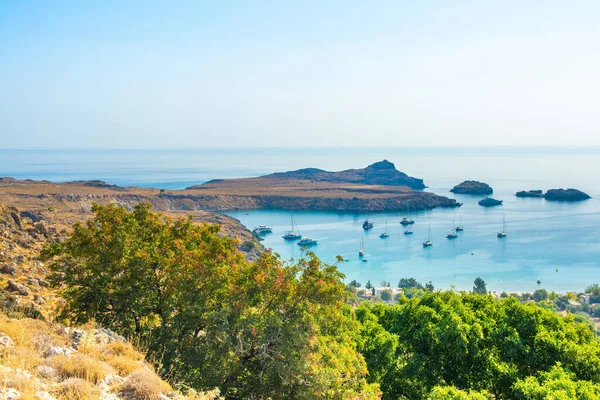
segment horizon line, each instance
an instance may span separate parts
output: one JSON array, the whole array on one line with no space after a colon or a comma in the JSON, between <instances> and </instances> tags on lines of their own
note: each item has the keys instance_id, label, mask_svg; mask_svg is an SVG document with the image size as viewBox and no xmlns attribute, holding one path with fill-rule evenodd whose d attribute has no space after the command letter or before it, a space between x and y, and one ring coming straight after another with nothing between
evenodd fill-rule
<instances>
[{"instance_id":1,"label":"horizon line","mask_svg":"<svg viewBox=\"0 0 600 400\"><path fill-rule=\"evenodd\" d=\"M334 149L369 149L374 150L413 149L504 149L583 149L591 149L595 148L600 149L600 144L579 144L577 145L503 145L499 146L487 145L438 146L409 145L405 146L255 146L233 147L216 146L214 147L4 147L0 147L0 151L183 151L193 151L202 150L207 151L214 150L218 151L227 150L249 150L270 149L274 150L283 149L321 149L325 150Z\"/></svg>"}]
</instances>

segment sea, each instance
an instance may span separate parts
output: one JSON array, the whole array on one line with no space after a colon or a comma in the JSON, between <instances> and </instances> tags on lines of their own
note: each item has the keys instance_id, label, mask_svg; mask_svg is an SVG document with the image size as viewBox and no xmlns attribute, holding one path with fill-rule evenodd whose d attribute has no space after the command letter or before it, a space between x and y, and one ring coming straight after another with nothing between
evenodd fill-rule
<instances>
[{"instance_id":1,"label":"sea","mask_svg":"<svg viewBox=\"0 0 600 400\"><path fill-rule=\"evenodd\" d=\"M600 148L596 147L418 148L338 148L175 149L171 150L20 150L10 149L0 150L0 176L60 182L83 180L102 180L115 185L180 189L218 178L248 177L308 167L336 170L365 167L374 162L387 159L408 175L424 179L428 191L456 199L464 205L459 208L411 212L414 235L403 235L405 228L398 223L407 213L347 213L312 211L294 212L293 217L302 235L318 239L318 244L310 249L326 263L335 263L338 254L348 261L336 264L349 281L354 279L364 284L369 281L376 286L389 281L393 287L403 277L413 277L424 283L430 282L438 289L471 289L475 278L480 277L486 281L488 290L514 292L533 291L539 288L560 292L582 291L591 283L600 283ZM293 242L287 242L280 237L291 228L291 212L284 210L240 210L226 212L250 229L261 224L273 226L273 233L264 236L264 246L276 252L286 261L303 257L303 250ZM523 189L577 188L589 194L593 199L575 203L548 202L543 199L515 198L515 192ZM493 197L504 201L502 206L486 208L477 205L480 196L455 195L449 192L453 186L467 179L485 182L494 188ZM461 221L464 229L455 240L446 239L446 234ZM361 228L365 218L374 221L375 227L367 232ZM508 236L500 240L496 233L502 230L505 218ZM366 263L357 256L362 240L364 244ZM421 245L430 234L433 245L427 249ZM379 237L388 225L389 237L384 240Z\"/></svg>"}]
</instances>

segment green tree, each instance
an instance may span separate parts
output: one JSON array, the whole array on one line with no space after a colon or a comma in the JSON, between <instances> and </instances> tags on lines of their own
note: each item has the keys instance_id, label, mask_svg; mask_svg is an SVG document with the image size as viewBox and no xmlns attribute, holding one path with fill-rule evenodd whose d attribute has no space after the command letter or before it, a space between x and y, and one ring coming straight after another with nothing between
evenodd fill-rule
<instances>
[{"instance_id":1,"label":"green tree","mask_svg":"<svg viewBox=\"0 0 600 400\"><path fill-rule=\"evenodd\" d=\"M380 295L382 300L387 301L393 300L392 299L393 294L392 291L389 289L385 290L383 290Z\"/></svg>"},{"instance_id":2,"label":"green tree","mask_svg":"<svg viewBox=\"0 0 600 400\"><path fill-rule=\"evenodd\" d=\"M398 284L398 288L404 289L409 288L424 289L424 286L420 283L414 278L401 278Z\"/></svg>"},{"instance_id":3,"label":"green tree","mask_svg":"<svg viewBox=\"0 0 600 400\"><path fill-rule=\"evenodd\" d=\"M539 289L533 292L533 300L536 302L538 302L549 299L548 298L548 292L544 289Z\"/></svg>"},{"instance_id":4,"label":"green tree","mask_svg":"<svg viewBox=\"0 0 600 400\"><path fill-rule=\"evenodd\" d=\"M370 281L371 280L368 280L365 286L366 289L372 289L373 287L373 286Z\"/></svg>"},{"instance_id":5,"label":"green tree","mask_svg":"<svg viewBox=\"0 0 600 400\"><path fill-rule=\"evenodd\" d=\"M448 292L425 293L421 298L400 298L398 305L393 306L361 304L356 311L357 315L366 309L376 315L376 321L389 333L398 338L398 344L395 348L395 363L376 383L380 384L384 399L389 400L402 398L419 399L429 398L434 388L450 386L457 390L476 396L487 392L497 399L518 399L514 386L516 382L539 374L558 362L562 363L563 368L573 374L574 380L588 380L596 383L600 382L600 345L588 325L577 321L576 316L563 317L553 311L544 309L533 303L522 304L516 298L510 297L499 301L490 296L483 296L471 293L456 293Z\"/></svg>"},{"instance_id":6,"label":"green tree","mask_svg":"<svg viewBox=\"0 0 600 400\"><path fill-rule=\"evenodd\" d=\"M486 392L465 391L457 389L453 387L444 386L436 386L433 390L429 396L428 395L428 400L491 400L494 398Z\"/></svg>"},{"instance_id":7,"label":"green tree","mask_svg":"<svg viewBox=\"0 0 600 400\"><path fill-rule=\"evenodd\" d=\"M473 292L477 294L487 294L487 290L485 281L481 278L479 277L475 279L473 288Z\"/></svg>"},{"instance_id":8,"label":"green tree","mask_svg":"<svg viewBox=\"0 0 600 400\"><path fill-rule=\"evenodd\" d=\"M577 380L573 374L563 369L560 363L557 363L549 372L541 372L538 377L530 376L523 380L519 380L515 385L515 391L519 398L526 400L551 399L570 400L600 400L600 385L586 380Z\"/></svg>"},{"instance_id":9,"label":"green tree","mask_svg":"<svg viewBox=\"0 0 600 400\"><path fill-rule=\"evenodd\" d=\"M427 282L425 286L425 290L432 292L433 292L435 288L433 284L431 282Z\"/></svg>"},{"instance_id":10,"label":"green tree","mask_svg":"<svg viewBox=\"0 0 600 400\"><path fill-rule=\"evenodd\" d=\"M591 285L586 288L585 292L589 294L590 298L590 303L600 303L600 285L596 283Z\"/></svg>"},{"instance_id":11,"label":"green tree","mask_svg":"<svg viewBox=\"0 0 600 400\"><path fill-rule=\"evenodd\" d=\"M345 288L342 275L335 266L323 264L312 252L290 266L268 251L256 262L249 262L235 249L235 242L220 235L218 225L193 225L191 218L172 220L151 212L149 204L139 204L132 213L114 205L92 207L96 216L85 224L77 224L65 242L50 244L41 254L52 270L51 282L59 288L68 305L63 316L81 324L94 318L111 329L147 343L152 359L160 360L159 370L177 380L199 389L218 387L227 398L375 398L378 392L377 386L366 382L366 363L354 348L360 326L353 317L351 308L345 304Z\"/></svg>"},{"instance_id":12,"label":"green tree","mask_svg":"<svg viewBox=\"0 0 600 400\"><path fill-rule=\"evenodd\" d=\"M348 284L351 286L356 287L354 288L359 288L361 287L361 283L355 280L353 280Z\"/></svg>"}]
</instances>

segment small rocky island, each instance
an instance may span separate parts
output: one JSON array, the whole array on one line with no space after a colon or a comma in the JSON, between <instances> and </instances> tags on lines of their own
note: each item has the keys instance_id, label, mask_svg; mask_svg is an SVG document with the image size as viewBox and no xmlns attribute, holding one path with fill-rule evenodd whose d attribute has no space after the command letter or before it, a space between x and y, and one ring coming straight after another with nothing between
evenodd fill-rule
<instances>
[{"instance_id":1,"label":"small rocky island","mask_svg":"<svg viewBox=\"0 0 600 400\"><path fill-rule=\"evenodd\" d=\"M516 197L529 198L544 198L549 201L556 201L573 202L585 200L591 198L589 195L579 190L570 188L571 189L550 189L544 194L542 190L538 190L520 191L516 193Z\"/></svg>"},{"instance_id":2,"label":"small rocky island","mask_svg":"<svg viewBox=\"0 0 600 400\"><path fill-rule=\"evenodd\" d=\"M520 191L516 193L516 197L529 198L543 198L544 196L543 191L541 190L529 190L527 191Z\"/></svg>"},{"instance_id":3,"label":"small rocky island","mask_svg":"<svg viewBox=\"0 0 600 400\"><path fill-rule=\"evenodd\" d=\"M493 189L487 184L482 182L477 181L467 180L454 187L450 192L458 194L486 195L489 195L493 193Z\"/></svg>"},{"instance_id":4,"label":"small rocky island","mask_svg":"<svg viewBox=\"0 0 600 400\"><path fill-rule=\"evenodd\" d=\"M503 201L501 200L494 199L490 197L486 197L478 202L479 205L486 207L491 207L495 206L502 205Z\"/></svg>"},{"instance_id":5,"label":"small rocky island","mask_svg":"<svg viewBox=\"0 0 600 400\"><path fill-rule=\"evenodd\" d=\"M561 201L572 202L586 200L591 198L588 194L576 189L568 188L570 189L552 189L548 190L544 196L545 199L549 201Z\"/></svg>"}]
</instances>

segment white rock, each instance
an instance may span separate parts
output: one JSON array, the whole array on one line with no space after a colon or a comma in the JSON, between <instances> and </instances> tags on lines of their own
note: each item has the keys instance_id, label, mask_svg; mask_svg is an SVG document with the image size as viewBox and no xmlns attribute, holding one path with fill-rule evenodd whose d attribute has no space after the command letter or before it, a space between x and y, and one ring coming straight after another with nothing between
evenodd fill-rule
<instances>
[{"instance_id":1,"label":"white rock","mask_svg":"<svg viewBox=\"0 0 600 400\"><path fill-rule=\"evenodd\" d=\"M0 332L0 347L9 347L9 348L14 346L14 343L12 339L6 334L2 332Z\"/></svg>"},{"instance_id":2,"label":"white rock","mask_svg":"<svg viewBox=\"0 0 600 400\"><path fill-rule=\"evenodd\" d=\"M111 387L116 384L117 385L121 385L126 380L118 375L110 374L103 379L99 383L98 387L100 390L99 400L118 400L121 398L116 394L111 392Z\"/></svg>"},{"instance_id":3,"label":"white rock","mask_svg":"<svg viewBox=\"0 0 600 400\"><path fill-rule=\"evenodd\" d=\"M36 367L36 371L38 375L44 378L49 379L55 378L57 375L57 371L53 368L49 366L45 365L40 365Z\"/></svg>"},{"instance_id":4,"label":"white rock","mask_svg":"<svg viewBox=\"0 0 600 400\"><path fill-rule=\"evenodd\" d=\"M70 355L74 352L73 351L72 349L64 348L65 347L52 346L47 349L44 353L44 357L46 357L46 358L58 355Z\"/></svg>"},{"instance_id":5,"label":"white rock","mask_svg":"<svg viewBox=\"0 0 600 400\"><path fill-rule=\"evenodd\" d=\"M37 391L35 395L37 400L56 400L56 398L51 395L47 392L43 391Z\"/></svg>"},{"instance_id":6,"label":"white rock","mask_svg":"<svg viewBox=\"0 0 600 400\"><path fill-rule=\"evenodd\" d=\"M8 388L4 389L0 389L0 400L17 400L21 399L21 394L16 389L12 388Z\"/></svg>"},{"instance_id":7,"label":"white rock","mask_svg":"<svg viewBox=\"0 0 600 400\"><path fill-rule=\"evenodd\" d=\"M32 378L32 374L27 370L22 370L18 368L15 371L17 375L19 375L26 378L30 379Z\"/></svg>"}]
</instances>

